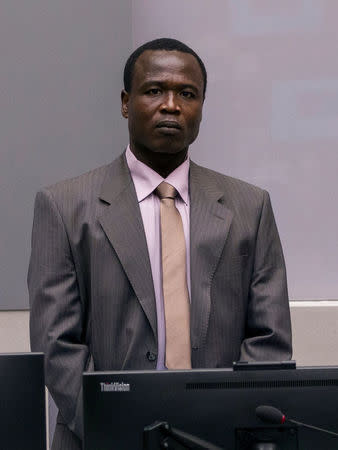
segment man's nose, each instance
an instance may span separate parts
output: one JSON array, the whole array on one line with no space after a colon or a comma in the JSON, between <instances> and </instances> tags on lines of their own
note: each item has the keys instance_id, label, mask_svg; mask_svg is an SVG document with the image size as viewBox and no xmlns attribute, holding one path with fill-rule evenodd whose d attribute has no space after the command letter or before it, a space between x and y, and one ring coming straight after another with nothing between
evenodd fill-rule
<instances>
[{"instance_id":1,"label":"man's nose","mask_svg":"<svg viewBox=\"0 0 338 450\"><path fill-rule=\"evenodd\" d=\"M174 92L169 91L171 92L167 92L163 100L163 102L161 106L161 110L162 112L166 112L174 114L176 114L180 113L180 107L178 99Z\"/></svg>"}]
</instances>

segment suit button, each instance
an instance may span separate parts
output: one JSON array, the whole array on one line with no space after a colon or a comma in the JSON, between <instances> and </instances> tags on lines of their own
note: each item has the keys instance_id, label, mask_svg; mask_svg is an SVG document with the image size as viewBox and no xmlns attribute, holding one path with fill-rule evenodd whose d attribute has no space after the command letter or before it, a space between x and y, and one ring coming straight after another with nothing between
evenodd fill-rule
<instances>
[{"instance_id":1,"label":"suit button","mask_svg":"<svg viewBox=\"0 0 338 450\"><path fill-rule=\"evenodd\" d=\"M155 361L156 361L157 357L157 356L154 352L148 351L146 355L147 359L152 362Z\"/></svg>"}]
</instances>

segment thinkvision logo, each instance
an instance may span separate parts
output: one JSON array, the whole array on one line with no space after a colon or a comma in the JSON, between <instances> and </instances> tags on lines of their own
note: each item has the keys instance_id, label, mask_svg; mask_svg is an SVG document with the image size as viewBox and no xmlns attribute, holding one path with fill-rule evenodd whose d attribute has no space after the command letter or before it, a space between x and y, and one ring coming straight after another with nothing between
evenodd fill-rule
<instances>
[{"instance_id":1,"label":"thinkvision logo","mask_svg":"<svg viewBox=\"0 0 338 450\"><path fill-rule=\"evenodd\" d=\"M130 390L130 385L129 383L117 382L100 382L101 392L129 392Z\"/></svg>"}]
</instances>

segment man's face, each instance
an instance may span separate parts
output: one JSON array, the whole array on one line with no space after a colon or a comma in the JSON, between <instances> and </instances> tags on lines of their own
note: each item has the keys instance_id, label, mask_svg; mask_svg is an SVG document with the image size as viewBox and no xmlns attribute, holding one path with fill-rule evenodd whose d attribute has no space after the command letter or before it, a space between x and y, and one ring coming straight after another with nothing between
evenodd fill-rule
<instances>
[{"instance_id":1,"label":"man's face","mask_svg":"<svg viewBox=\"0 0 338 450\"><path fill-rule=\"evenodd\" d=\"M202 108L204 99L203 92L204 83L201 68L193 55L177 51L147 50L138 58L135 64L131 89L129 93L122 91L122 114L128 121L131 148L136 153L146 154L149 158L151 152L156 153L176 154L182 151L186 151L188 147L197 137L202 116Z\"/></svg>"}]
</instances>

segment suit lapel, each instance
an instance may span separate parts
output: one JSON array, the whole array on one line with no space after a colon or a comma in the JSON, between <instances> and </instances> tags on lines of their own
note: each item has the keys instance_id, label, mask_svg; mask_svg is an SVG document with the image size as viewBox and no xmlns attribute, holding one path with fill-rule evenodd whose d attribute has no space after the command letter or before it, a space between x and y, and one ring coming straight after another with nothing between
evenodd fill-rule
<instances>
[{"instance_id":1,"label":"suit lapel","mask_svg":"<svg viewBox=\"0 0 338 450\"><path fill-rule=\"evenodd\" d=\"M99 219L102 226L122 265L133 289L140 302L152 328L155 337L157 336L156 313L156 307L152 276L150 262L142 219L134 186L130 174L125 158L124 154L113 163L107 177L104 182L100 197L104 202L108 203L107 210Z\"/></svg>"},{"instance_id":2,"label":"suit lapel","mask_svg":"<svg viewBox=\"0 0 338 450\"><path fill-rule=\"evenodd\" d=\"M210 172L191 162L190 167L190 248L191 274L191 339L193 348L200 348L205 342L209 320L211 304L211 282L223 249L231 224L233 213L223 205L224 191L220 190Z\"/></svg>"}]
</instances>

